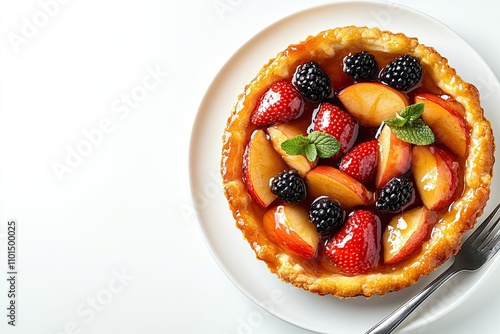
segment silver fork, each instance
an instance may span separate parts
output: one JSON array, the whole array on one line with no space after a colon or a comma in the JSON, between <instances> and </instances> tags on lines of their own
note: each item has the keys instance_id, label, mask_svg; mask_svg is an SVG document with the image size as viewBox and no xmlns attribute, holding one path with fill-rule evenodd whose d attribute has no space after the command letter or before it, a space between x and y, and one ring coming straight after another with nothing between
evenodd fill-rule
<instances>
[{"instance_id":1,"label":"silver fork","mask_svg":"<svg viewBox=\"0 0 500 334\"><path fill-rule=\"evenodd\" d=\"M497 228L500 218L493 219L500 207L499 203L492 212L478 228L471 235L462 246L460 251L456 254L454 262L451 266L427 286L416 295L364 334L388 334L393 332L400 323L428 297L436 290L451 278L461 271L475 271L479 269L499 251L500 247L500 228Z\"/></svg>"}]
</instances>

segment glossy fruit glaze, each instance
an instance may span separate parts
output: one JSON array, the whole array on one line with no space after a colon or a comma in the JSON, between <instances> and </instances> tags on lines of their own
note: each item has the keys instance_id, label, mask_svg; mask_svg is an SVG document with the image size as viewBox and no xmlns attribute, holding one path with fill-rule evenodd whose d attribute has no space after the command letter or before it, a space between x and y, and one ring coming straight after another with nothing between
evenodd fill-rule
<instances>
[{"instance_id":1,"label":"glossy fruit glaze","mask_svg":"<svg viewBox=\"0 0 500 334\"><path fill-rule=\"evenodd\" d=\"M269 237L287 253L303 266L306 271L313 271L316 275L347 274L334 265L326 255L326 245L333 236L320 237L314 256L309 255L305 258L299 256L292 250L275 239L271 230ZM322 102L328 102L345 110L337 94L345 88L355 84L355 80L343 72L343 58L351 53L363 51L353 48L346 48L337 52L332 59L324 59L318 62L320 66L329 76L334 90L334 96ZM424 66L423 71L423 77L419 85L405 94L411 105L415 100L415 95L432 94L444 100L461 118L464 114L463 107L450 97L445 95L433 81ZM347 209L345 214L348 216L357 209L372 211L379 219L380 238L387 225L396 214L381 212L376 209L374 203L377 195L377 191L373 179L363 184L373 197L369 204ZM287 123L298 129L304 134L310 133L313 129L313 125L319 109L320 103L314 103L306 100L304 111L300 117ZM376 140L381 130L381 126L370 126L358 125L357 131L352 147L365 142ZM382 272L388 272L397 267L405 265L405 261L419 256L420 250L416 250L404 260L394 264L385 264L382 256L376 256L380 259L371 271ZM453 194L454 199L459 197L463 191L463 175L465 156L459 157L455 156L455 160L458 165L458 185ZM379 67L379 71L387 64L401 55L379 52L369 52L374 55ZM415 190L411 200L405 207L403 211L408 211L423 205L419 192ZM342 156L333 158L319 159L317 166L331 166L339 169ZM307 211L315 198L310 195L305 201L294 205ZM255 211L263 217L267 209L254 201ZM402 175L415 183L415 176L411 167ZM436 137L436 142L431 146L448 151L448 147ZM431 213L438 216L437 220L447 211L450 205ZM268 208L282 205L279 200L275 200ZM432 225L428 230L426 240L430 237L432 230ZM249 125L254 131L260 128L256 126ZM286 233L290 233L291 229L285 227ZM380 255L384 251L378 247ZM292 82L292 76L286 80ZM377 81L376 77L371 81ZM382 241L378 240L379 246ZM301 52L297 48L296 52ZM266 127L261 127L264 131ZM244 169L249 167L244 165Z\"/></svg>"}]
</instances>

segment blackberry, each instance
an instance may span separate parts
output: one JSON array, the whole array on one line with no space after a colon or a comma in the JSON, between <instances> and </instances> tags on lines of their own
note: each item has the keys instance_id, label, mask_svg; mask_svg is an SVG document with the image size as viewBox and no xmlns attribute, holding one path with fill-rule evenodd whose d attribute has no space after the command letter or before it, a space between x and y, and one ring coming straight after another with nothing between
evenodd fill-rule
<instances>
[{"instance_id":1,"label":"blackberry","mask_svg":"<svg viewBox=\"0 0 500 334\"><path fill-rule=\"evenodd\" d=\"M375 59L374 55L371 54L366 51L362 51L354 54L350 54L343 59L343 71L347 74L352 77L356 80L363 79L373 79L375 76L378 69L378 64Z\"/></svg>"},{"instance_id":2,"label":"blackberry","mask_svg":"<svg viewBox=\"0 0 500 334\"><path fill-rule=\"evenodd\" d=\"M381 72L379 76L379 81L395 88L401 91L408 91L419 83L422 79L423 71L420 61L416 58L409 55L403 55L386 65L386 66Z\"/></svg>"},{"instance_id":3,"label":"blackberry","mask_svg":"<svg viewBox=\"0 0 500 334\"><path fill-rule=\"evenodd\" d=\"M309 220L316 226L316 230L323 236L329 235L338 230L343 226L345 213L343 209L329 198L325 196L323 196L316 199L311 205L309 212Z\"/></svg>"},{"instance_id":4,"label":"blackberry","mask_svg":"<svg viewBox=\"0 0 500 334\"><path fill-rule=\"evenodd\" d=\"M380 211L387 212L396 212L400 210L412 200L413 194L414 189L412 184L407 178L403 177L395 177L388 182L385 187L380 190L378 196L376 203L376 209Z\"/></svg>"},{"instance_id":5,"label":"blackberry","mask_svg":"<svg viewBox=\"0 0 500 334\"><path fill-rule=\"evenodd\" d=\"M271 192L276 195L281 200L292 204L300 202L306 198L306 187L305 182L296 170L291 169L283 172L279 174L271 180Z\"/></svg>"},{"instance_id":6,"label":"blackberry","mask_svg":"<svg viewBox=\"0 0 500 334\"><path fill-rule=\"evenodd\" d=\"M320 102L330 97L333 90L329 76L324 71L316 62L309 62L299 65L296 69L292 79L292 84L302 95L304 97L312 102Z\"/></svg>"}]
</instances>

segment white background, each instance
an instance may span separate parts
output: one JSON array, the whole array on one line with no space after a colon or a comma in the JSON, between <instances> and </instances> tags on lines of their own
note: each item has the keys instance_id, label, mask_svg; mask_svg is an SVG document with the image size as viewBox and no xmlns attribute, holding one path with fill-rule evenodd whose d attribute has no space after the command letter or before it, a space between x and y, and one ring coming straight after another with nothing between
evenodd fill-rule
<instances>
[{"instance_id":1,"label":"white background","mask_svg":"<svg viewBox=\"0 0 500 334\"><path fill-rule=\"evenodd\" d=\"M7 326L6 310L0 312L0 333L243 333L241 323L253 318L263 320L248 328L247 333L308 333L266 313L244 295L228 280L212 258L200 232L194 212L189 186L188 150L192 124L204 93L219 70L234 52L256 33L277 20L304 9L333 1L207 0L174 1L158 0L120 0L0 1L0 158L0 269L0 298L0 309L7 305L6 258L6 225L9 218L18 221L18 327ZM498 33L500 29L499 6L487 1L405 1L397 2L420 10L446 24L471 44L484 58L496 75L500 76ZM500 269L496 268L486 283L467 301L451 313L426 327L425 333L498 333L500 311ZM81 159L71 158L73 149L83 152ZM53 3L46 9L52 16L42 14L45 3ZM86 134L95 140L90 147Z\"/></svg>"}]
</instances>

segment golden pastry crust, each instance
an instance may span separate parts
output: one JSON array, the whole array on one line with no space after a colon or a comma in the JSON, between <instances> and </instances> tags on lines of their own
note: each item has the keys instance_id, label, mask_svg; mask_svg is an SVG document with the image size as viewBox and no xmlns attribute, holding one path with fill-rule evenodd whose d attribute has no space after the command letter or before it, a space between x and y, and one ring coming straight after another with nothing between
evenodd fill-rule
<instances>
[{"instance_id":1,"label":"golden pastry crust","mask_svg":"<svg viewBox=\"0 0 500 334\"><path fill-rule=\"evenodd\" d=\"M320 295L330 294L341 298L345 297L381 295L404 288L414 283L421 277L430 273L460 249L462 235L474 226L477 218L482 212L489 197L494 157L494 146L492 130L489 122L484 118L477 89L472 85L463 81L448 64L447 60L432 48L419 44L418 39L377 29L350 26L325 31L298 44L290 46L268 62L248 85L240 96L229 118L223 138L221 169L225 194L238 227L255 252L257 257L266 262L270 270L282 280ZM433 231L430 239L425 242L420 251L409 259L386 270L353 276L319 273L307 268L298 260L286 253L269 239L262 227L261 218L265 210L254 202L246 189L242 176L243 153L254 128L249 122L250 116L261 94L273 83L291 77L296 66L305 61L329 59L342 49L353 47L360 50L387 52L393 54L409 54L418 58L439 89L462 104L466 110L464 118L470 131L470 140L465 164L463 194L456 200L448 212L440 213L440 218Z\"/></svg>"}]
</instances>

